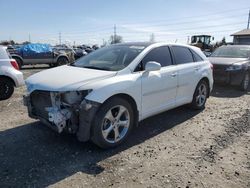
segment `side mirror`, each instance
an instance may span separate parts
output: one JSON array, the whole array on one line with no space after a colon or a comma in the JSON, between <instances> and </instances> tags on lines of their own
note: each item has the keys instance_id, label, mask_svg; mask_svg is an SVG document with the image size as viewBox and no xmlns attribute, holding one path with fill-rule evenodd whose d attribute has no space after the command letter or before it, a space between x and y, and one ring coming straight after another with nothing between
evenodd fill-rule
<instances>
[{"instance_id":1,"label":"side mirror","mask_svg":"<svg viewBox=\"0 0 250 188\"><path fill-rule=\"evenodd\" d=\"M145 66L145 70L149 72L152 71L157 71L161 69L161 64L153 61L148 61L150 62L147 62Z\"/></svg>"}]
</instances>

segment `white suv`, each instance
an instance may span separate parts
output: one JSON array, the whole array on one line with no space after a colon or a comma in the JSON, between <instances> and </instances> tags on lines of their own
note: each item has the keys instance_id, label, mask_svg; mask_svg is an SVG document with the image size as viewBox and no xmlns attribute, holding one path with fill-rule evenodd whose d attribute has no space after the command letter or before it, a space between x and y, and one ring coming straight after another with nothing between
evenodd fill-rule
<instances>
[{"instance_id":1,"label":"white suv","mask_svg":"<svg viewBox=\"0 0 250 188\"><path fill-rule=\"evenodd\" d=\"M203 109L213 86L212 66L205 56L198 48L190 46L184 45L160 43L127 43L114 45L100 49L82 58L70 65L66 65L40 72L28 78L26 82L28 93L24 98L24 102L28 109L30 117L39 119L46 124L58 132L67 131L71 133L75 133L80 141L86 141L90 139L100 147L105 148L116 146L125 140L133 127L140 121L146 118L162 112L185 104L189 104L195 109Z\"/></svg>"},{"instance_id":2,"label":"white suv","mask_svg":"<svg viewBox=\"0 0 250 188\"><path fill-rule=\"evenodd\" d=\"M17 63L14 59L10 59L10 57L7 51L5 50L8 48L1 46L0 47L0 101L3 100L7 99L11 97L14 91L14 87L18 87L25 84L24 83L23 75L19 70L18 72L19 68Z\"/></svg>"}]
</instances>

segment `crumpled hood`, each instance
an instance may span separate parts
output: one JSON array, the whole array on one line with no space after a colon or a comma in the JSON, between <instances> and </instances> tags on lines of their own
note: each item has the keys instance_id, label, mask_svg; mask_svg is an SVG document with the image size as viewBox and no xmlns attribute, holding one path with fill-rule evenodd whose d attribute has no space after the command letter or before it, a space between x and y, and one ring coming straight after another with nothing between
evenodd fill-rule
<instances>
[{"instance_id":1,"label":"crumpled hood","mask_svg":"<svg viewBox=\"0 0 250 188\"><path fill-rule=\"evenodd\" d=\"M247 58L227 58L213 57L209 57L209 61L213 64L218 65L231 65L235 63L237 63L244 62L248 60Z\"/></svg>"},{"instance_id":2,"label":"crumpled hood","mask_svg":"<svg viewBox=\"0 0 250 188\"><path fill-rule=\"evenodd\" d=\"M109 78L116 75L116 72L98 70L82 68L70 66L64 65L66 66L62 66L55 68L42 71L31 76L26 79L26 84L28 92L30 93L35 90L56 91L69 91L78 90L78 88L88 83ZM90 89L92 88L87 88Z\"/></svg>"}]
</instances>

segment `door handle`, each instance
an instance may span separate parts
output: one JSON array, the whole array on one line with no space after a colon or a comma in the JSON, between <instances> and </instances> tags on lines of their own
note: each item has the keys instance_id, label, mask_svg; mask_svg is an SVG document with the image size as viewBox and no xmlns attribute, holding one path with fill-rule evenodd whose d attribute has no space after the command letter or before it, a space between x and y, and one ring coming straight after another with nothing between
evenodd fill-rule
<instances>
[{"instance_id":1,"label":"door handle","mask_svg":"<svg viewBox=\"0 0 250 188\"><path fill-rule=\"evenodd\" d=\"M195 71L198 71L200 68L201 67L195 67Z\"/></svg>"},{"instance_id":2,"label":"door handle","mask_svg":"<svg viewBox=\"0 0 250 188\"><path fill-rule=\"evenodd\" d=\"M172 72L171 77L176 77L177 75L177 73L173 73Z\"/></svg>"}]
</instances>

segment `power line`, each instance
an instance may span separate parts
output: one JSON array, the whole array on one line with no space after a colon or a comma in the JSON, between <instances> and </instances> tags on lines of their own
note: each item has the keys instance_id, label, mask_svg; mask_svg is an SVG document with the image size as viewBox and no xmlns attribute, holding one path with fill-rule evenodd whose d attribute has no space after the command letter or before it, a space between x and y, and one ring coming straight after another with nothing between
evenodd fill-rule
<instances>
[{"instance_id":1,"label":"power line","mask_svg":"<svg viewBox=\"0 0 250 188\"><path fill-rule=\"evenodd\" d=\"M244 10L248 10L250 7L240 7L242 8L232 9L226 10L224 11L212 12L208 14L197 15L193 16L181 17L176 19L168 18L170 19L158 20L142 21L145 23L154 23L155 21L160 22L171 21L182 20L188 18L206 17L208 17L216 15L224 15L223 13L231 12L235 12ZM132 22L127 22L127 23L128 24ZM125 25L126 23L122 23Z\"/></svg>"},{"instance_id":2,"label":"power line","mask_svg":"<svg viewBox=\"0 0 250 188\"><path fill-rule=\"evenodd\" d=\"M196 20L191 21L179 22L171 22L175 20L179 20L181 19L167 19L171 21L170 23L158 24L162 22L163 21L154 21L154 24L151 24L147 26L140 25L140 28L149 28L153 26L165 26L178 25L182 25L186 24L199 22L206 21L211 21L204 17L205 16L210 16L210 18L212 22L211 16L217 15L221 15L221 13L225 12L229 12L243 10L248 8L241 8L239 9L233 9L225 11L224 11L217 13L203 15L203 17L204 18L202 18L197 20L197 18L198 17L202 17L202 16L196 16L184 17L183 16L181 20L182 20L186 18L196 18ZM64 32L64 36L65 35L69 36L75 33L84 34L92 32L103 32L104 30L107 31L111 31L112 28L110 27L94 27L91 29L82 31L78 30L77 32ZM241 14L236 16L230 15L234 18L238 18L242 16L242 15L246 16L244 15L246 14ZM52 35L47 34L49 35L44 35L44 37L47 36L55 36L55 34L50 34ZM225 20L230 18L220 18L220 20ZM137 25L134 25L134 27L138 27L138 23ZM148 22L143 22L146 23ZM132 24L131 26L133 26Z\"/></svg>"}]
</instances>

